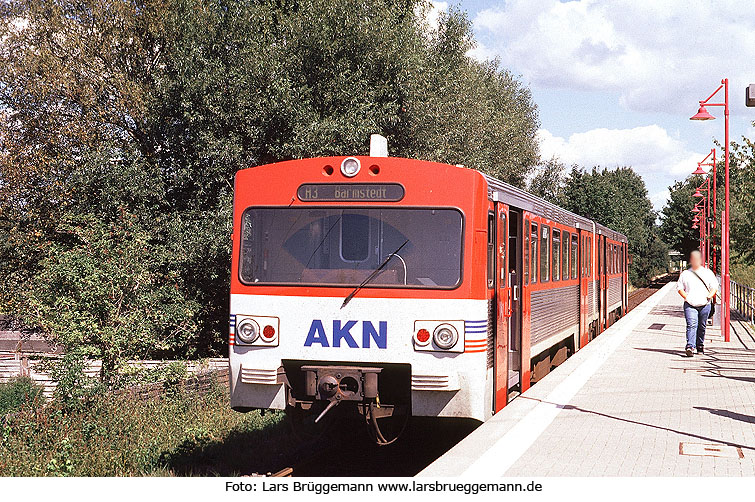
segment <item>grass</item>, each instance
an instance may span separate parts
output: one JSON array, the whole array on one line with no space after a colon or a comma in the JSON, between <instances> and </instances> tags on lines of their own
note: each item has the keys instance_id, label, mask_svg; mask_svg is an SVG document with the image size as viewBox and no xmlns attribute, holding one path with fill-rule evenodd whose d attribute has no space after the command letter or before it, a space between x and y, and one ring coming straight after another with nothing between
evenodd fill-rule
<instances>
[{"instance_id":1,"label":"grass","mask_svg":"<svg viewBox=\"0 0 755 502\"><path fill-rule=\"evenodd\" d=\"M183 392L173 396L143 399L127 395L104 395L84 410L68 412L53 402L41 409L24 403L0 420L0 476L119 476L234 475L271 470L288 461L280 452L295 452L296 445L290 438L281 413L238 413L230 410L226 388L219 388L204 395Z\"/></svg>"},{"instance_id":2,"label":"grass","mask_svg":"<svg viewBox=\"0 0 755 502\"><path fill-rule=\"evenodd\" d=\"M43 388L36 384L28 377L16 377L4 383L0 383L0 416L3 416L11 412L20 410L24 408L36 408L41 404Z\"/></svg>"}]
</instances>

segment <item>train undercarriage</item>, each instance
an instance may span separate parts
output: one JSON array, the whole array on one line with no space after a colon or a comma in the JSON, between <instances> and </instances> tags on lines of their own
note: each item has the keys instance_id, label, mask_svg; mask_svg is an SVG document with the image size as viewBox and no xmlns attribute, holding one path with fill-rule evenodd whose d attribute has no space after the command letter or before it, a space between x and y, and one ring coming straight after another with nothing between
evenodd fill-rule
<instances>
[{"instance_id":1,"label":"train undercarriage","mask_svg":"<svg viewBox=\"0 0 755 502\"><path fill-rule=\"evenodd\" d=\"M363 421L367 426L371 437L378 445L387 445L396 441L404 430L411 414L411 392L410 383L411 367L407 364L357 364L345 362L284 360L286 399L286 411L295 433L302 439L310 439L321 434L345 421Z\"/></svg>"}]
</instances>

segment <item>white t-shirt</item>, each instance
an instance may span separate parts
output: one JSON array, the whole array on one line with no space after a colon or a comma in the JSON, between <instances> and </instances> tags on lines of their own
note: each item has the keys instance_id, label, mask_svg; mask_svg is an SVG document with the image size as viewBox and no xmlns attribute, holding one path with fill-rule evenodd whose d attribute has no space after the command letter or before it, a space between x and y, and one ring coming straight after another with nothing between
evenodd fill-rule
<instances>
[{"instance_id":1,"label":"white t-shirt","mask_svg":"<svg viewBox=\"0 0 755 502\"><path fill-rule=\"evenodd\" d=\"M683 291L687 294L686 301L692 306L698 307L703 306L708 302L707 297L714 289L718 289L718 280L711 270L705 267L700 267L693 273L690 268L682 272L677 283L677 290ZM702 281L695 276L696 272Z\"/></svg>"}]
</instances>

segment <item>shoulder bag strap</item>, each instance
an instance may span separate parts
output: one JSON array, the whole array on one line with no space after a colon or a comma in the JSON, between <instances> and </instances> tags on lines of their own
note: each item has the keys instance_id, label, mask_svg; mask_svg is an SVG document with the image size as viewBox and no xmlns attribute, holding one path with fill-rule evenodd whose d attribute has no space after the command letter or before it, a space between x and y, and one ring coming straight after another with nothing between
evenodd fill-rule
<instances>
[{"instance_id":1,"label":"shoulder bag strap","mask_svg":"<svg viewBox=\"0 0 755 502\"><path fill-rule=\"evenodd\" d=\"M710 293L710 289L707 284L695 271L690 268L689 271L693 273L704 285L709 294ZM713 299L712 301L714 301Z\"/></svg>"}]
</instances>

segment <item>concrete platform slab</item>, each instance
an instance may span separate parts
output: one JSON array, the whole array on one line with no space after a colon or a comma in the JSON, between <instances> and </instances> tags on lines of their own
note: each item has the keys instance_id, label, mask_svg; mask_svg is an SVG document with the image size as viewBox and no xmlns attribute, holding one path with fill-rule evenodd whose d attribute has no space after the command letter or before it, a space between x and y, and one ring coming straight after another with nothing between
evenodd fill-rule
<instances>
[{"instance_id":1,"label":"concrete platform slab","mask_svg":"<svg viewBox=\"0 0 755 502\"><path fill-rule=\"evenodd\" d=\"M718 328L709 326L705 356L684 357L684 319L675 283L670 283L652 296L419 474L426 476L754 476L755 471L755 335L741 323L732 326L732 342L724 343ZM718 455L684 455L701 444Z\"/></svg>"}]
</instances>

